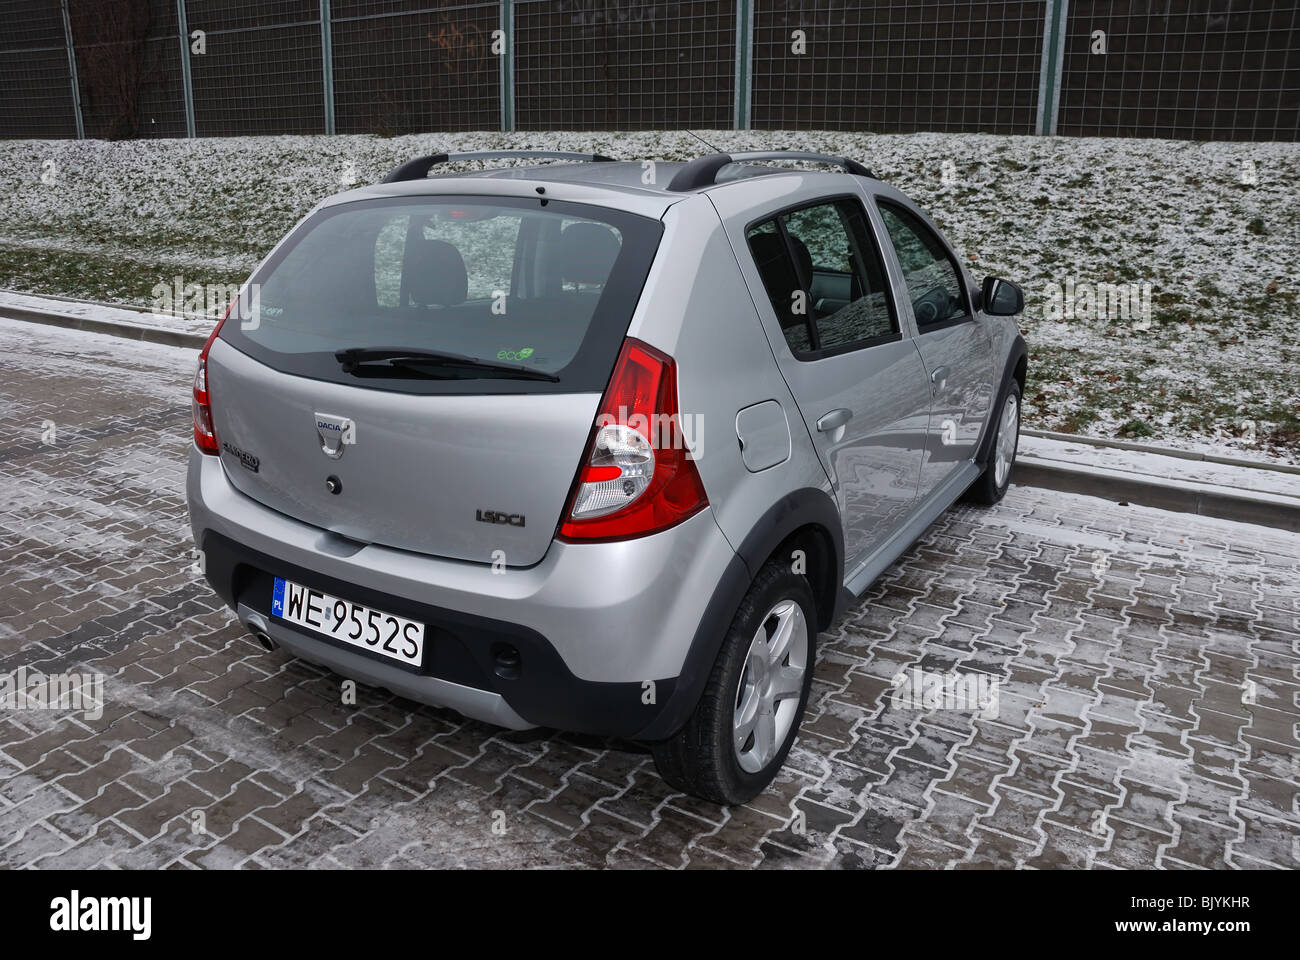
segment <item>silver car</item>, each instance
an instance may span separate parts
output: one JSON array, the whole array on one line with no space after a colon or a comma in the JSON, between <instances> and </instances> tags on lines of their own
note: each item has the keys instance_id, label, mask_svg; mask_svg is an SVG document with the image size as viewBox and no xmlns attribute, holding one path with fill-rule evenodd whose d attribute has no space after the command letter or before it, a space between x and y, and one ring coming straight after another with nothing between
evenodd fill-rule
<instances>
[{"instance_id":1,"label":"silver car","mask_svg":"<svg viewBox=\"0 0 1300 960\"><path fill-rule=\"evenodd\" d=\"M933 223L907 198L851 159L790 152L710 155L685 163L615 162L595 155L510 151L417 158L376 184L322 201L264 260L201 353L194 385L194 439L187 484L192 526L210 584L256 639L368 684L507 728L550 727L646 742L672 786L723 803L747 802L774 778L794 741L809 693L818 637L959 496L993 504L1005 493L1016 451L1027 350L1012 318L1024 305L1018 286L994 277L977 286ZM498 156L572 161L429 177L444 161Z\"/></svg>"}]
</instances>

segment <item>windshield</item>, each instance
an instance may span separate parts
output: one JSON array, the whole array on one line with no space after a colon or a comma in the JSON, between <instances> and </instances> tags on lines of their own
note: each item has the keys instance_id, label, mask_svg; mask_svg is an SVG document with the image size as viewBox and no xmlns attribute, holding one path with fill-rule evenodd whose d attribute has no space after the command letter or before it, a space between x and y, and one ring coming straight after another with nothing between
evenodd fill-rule
<instances>
[{"instance_id":1,"label":"windshield","mask_svg":"<svg viewBox=\"0 0 1300 960\"><path fill-rule=\"evenodd\" d=\"M309 218L258 272L220 335L233 346L282 371L380 389L423 393L601 391L632 315L661 234L659 221L597 207L536 199L440 196L357 202L326 208ZM431 377L397 367L382 377L358 377L335 359L340 350L377 350L448 353L483 361L480 367L459 367L456 376ZM548 376L510 376L507 367L522 367Z\"/></svg>"}]
</instances>

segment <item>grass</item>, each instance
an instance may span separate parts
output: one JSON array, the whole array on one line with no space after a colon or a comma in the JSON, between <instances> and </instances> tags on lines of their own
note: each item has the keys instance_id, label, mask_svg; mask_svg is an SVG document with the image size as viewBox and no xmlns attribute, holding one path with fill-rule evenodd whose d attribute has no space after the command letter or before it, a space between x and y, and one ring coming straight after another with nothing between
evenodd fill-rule
<instances>
[{"instance_id":1,"label":"grass","mask_svg":"<svg viewBox=\"0 0 1300 960\"><path fill-rule=\"evenodd\" d=\"M126 256L122 253L71 252L30 247L7 246L0 240L0 286L32 293L149 306L153 301L152 287L159 282L165 282L158 272L158 261L145 255ZM249 270L206 268L195 278L202 283L242 283L247 277Z\"/></svg>"},{"instance_id":2,"label":"grass","mask_svg":"<svg viewBox=\"0 0 1300 960\"><path fill-rule=\"evenodd\" d=\"M1149 423L1140 419L1131 419L1120 426L1119 431L1120 436L1129 439L1141 439L1154 436L1156 431Z\"/></svg>"}]
</instances>

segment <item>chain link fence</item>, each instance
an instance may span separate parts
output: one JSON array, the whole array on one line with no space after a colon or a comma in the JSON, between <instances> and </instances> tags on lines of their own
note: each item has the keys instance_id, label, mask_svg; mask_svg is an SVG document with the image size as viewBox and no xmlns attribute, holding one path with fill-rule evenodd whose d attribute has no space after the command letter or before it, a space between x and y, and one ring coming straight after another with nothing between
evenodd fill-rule
<instances>
[{"instance_id":1,"label":"chain link fence","mask_svg":"<svg viewBox=\"0 0 1300 960\"><path fill-rule=\"evenodd\" d=\"M332 11L333 85L337 131L341 133L372 133L390 135L429 130L483 130L501 127L501 59L492 53L493 31L501 28L501 3L487 2L435 5L418 1L406 4L373 0L333 0Z\"/></svg>"},{"instance_id":2,"label":"chain link fence","mask_svg":"<svg viewBox=\"0 0 1300 960\"><path fill-rule=\"evenodd\" d=\"M978 131L1009 134L1034 132L1046 4L1039 2L985 3L955 2L847 3L830 0L755 0L752 126L773 129L832 129L882 132L941 131Z\"/></svg>"},{"instance_id":3,"label":"chain link fence","mask_svg":"<svg viewBox=\"0 0 1300 960\"><path fill-rule=\"evenodd\" d=\"M0 138L220 136L335 132L392 135L422 131L729 128L1038 133L1242 140L1300 140L1300 5L1248 0L1022 0L1010 3L960 0L477 0L0 0Z\"/></svg>"},{"instance_id":4,"label":"chain link fence","mask_svg":"<svg viewBox=\"0 0 1300 960\"><path fill-rule=\"evenodd\" d=\"M188 29L201 31L201 54L195 53L192 39L188 59L192 80L193 114L197 136L322 133L325 115L322 61L321 4L314 0L190 0L185 3Z\"/></svg>"},{"instance_id":5,"label":"chain link fence","mask_svg":"<svg viewBox=\"0 0 1300 960\"><path fill-rule=\"evenodd\" d=\"M1105 0L1072 0L1069 7L1057 132L1081 136L1148 136L1202 140L1295 140L1300 123L1300 4L1253 0L1186 0L1176 3L1116 3Z\"/></svg>"},{"instance_id":6,"label":"chain link fence","mask_svg":"<svg viewBox=\"0 0 1300 960\"><path fill-rule=\"evenodd\" d=\"M572 0L518 0L513 4L516 41L514 94L518 129L661 129L693 126L724 128L732 125L735 75L732 59L736 49L736 3L732 0L650 3L615 0L576 2Z\"/></svg>"},{"instance_id":7,"label":"chain link fence","mask_svg":"<svg viewBox=\"0 0 1300 960\"><path fill-rule=\"evenodd\" d=\"M77 136L76 109L72 101L67 36L61 8L56 4L32 4L5 0L0 5L0 90L0 136L49 137Z\"/></svg>"}]
</instances>

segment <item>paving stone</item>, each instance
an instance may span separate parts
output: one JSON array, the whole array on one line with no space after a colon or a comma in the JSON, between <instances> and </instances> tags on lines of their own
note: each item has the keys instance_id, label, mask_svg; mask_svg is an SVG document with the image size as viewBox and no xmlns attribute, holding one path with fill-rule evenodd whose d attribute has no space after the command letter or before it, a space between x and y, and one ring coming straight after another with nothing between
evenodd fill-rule
<instances>
[{"instance_id":1,"label":"paving stone","mask_svg":"<svg viewBox=\"0 0 1300 960\"><path fill-rule=\"evenodd\" d=\"M751 804L728 810L681 794L660 779L643 747L546 731L510 734L361 685L356 706L341 703L339 677L282 653L263 653L194 571L184 493L193 351L112 341L112 360L69 349L93 336L33 327L6 350L32 352L33 363L0 362L0 407L65 425L58 445L44 448L0 422L0 670L101 672L107 679L103 716L17 710L0 712L0 867L247 868L334 866L598 865L625 868L1196 868L1295 869L1300 840L1300 535L1014 486L995 509L957 506L942 516L818 642L819 662L807 719L785 769ZM891 702L896 674L914 669L987 675L999 684L996 718L956 709L900 709ZM1093 544L1105 541L1108 564L1098 577ZM504 836L491 831L497 810L509 826Z\"/></svg>"}]
</instances>

